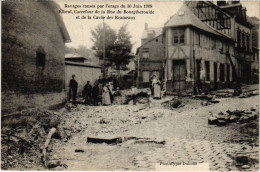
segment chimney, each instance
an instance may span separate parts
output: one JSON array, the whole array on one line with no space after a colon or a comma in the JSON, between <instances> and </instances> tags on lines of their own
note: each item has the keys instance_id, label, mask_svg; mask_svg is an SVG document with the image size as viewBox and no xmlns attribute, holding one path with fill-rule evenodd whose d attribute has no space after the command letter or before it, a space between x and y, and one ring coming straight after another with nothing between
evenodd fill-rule
<instances>
[{"instance_id":1,"label":"chimney","mask_svg":"<svg viewBox=\"0 0 260 172\"><path fill-rule=\"evenodd\" d=\"M239 4L240 2L240 0L236 0L231 2L233 3L231 4Z\"/></svg>"},{"instance_id":2,"label":"chimney","mask_svg":"<svg viewBox=\"0 0 260 172\"><path fill-rule=\"evenodd\" d=\"M224 0L225 1L222 0L218 0L217 3L218 6L222 6L226 5L226 1Z\"/></svg>"},{"instance_id":3,"label":"chimney","mask_svg":"<svg viewBox=\"0 0 260 172\"><path fill-rule=\"evenodd\" d=\"M149 24L145 23L145 30L148 30L148 25Z\"/></svg>"},{"instance_id":4,"label":"chimney","mask_svg":"<svg viewBox=\"0 0 260 172\"><path fill-rule=\"evenodd\" d=\"M247 12L246 8L242 8L241 13L242 11L242 16L243 20L247 21L246 20L246 12Z\"/></svg>"}]
</instances>

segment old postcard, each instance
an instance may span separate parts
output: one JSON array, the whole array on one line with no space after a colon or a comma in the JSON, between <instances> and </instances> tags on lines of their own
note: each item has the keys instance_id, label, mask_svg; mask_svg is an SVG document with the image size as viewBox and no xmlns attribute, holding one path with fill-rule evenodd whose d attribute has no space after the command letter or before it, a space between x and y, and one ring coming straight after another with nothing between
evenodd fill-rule
<instances>
[{"instance_id":1,"label":"old postcard","mask_svg":"<svg viewBox=\"0 0 260 172\"><path fill-rule=\"evenodd\" d=\"M102 171L259 171L259 7L259 1L122 1L57 1L12 0L1 2L1 61L1 170L21 170Z\"/></svg>"}]
</instances>

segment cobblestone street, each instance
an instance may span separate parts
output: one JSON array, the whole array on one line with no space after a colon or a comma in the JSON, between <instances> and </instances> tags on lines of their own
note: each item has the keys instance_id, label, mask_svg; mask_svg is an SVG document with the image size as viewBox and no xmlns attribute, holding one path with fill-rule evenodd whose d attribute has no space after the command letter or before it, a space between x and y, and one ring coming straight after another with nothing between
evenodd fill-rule
<instances>
[{"instance_id":1,"label":"cobblestone street","mask_svg":"<svg viewBox=\"0 0 260 172\"><path fill-rule=\"evenodd\" d=\"M160 100L153 100L150 108L140 104L136 106L131 105L124 105L101 107L87 107L82 112L80 105L78 110L65 114L64 122L67 126L67 130L71 127L72 132L70 138L62 141L54 140L50 159L54 161L59 160L68 166L66 170L170 170L177 170L185 164L191 167L202 165L206 165L204 169L208 169L212 171L257 171L258 167L258 142L251 143L241 140L242 136L251 139L250 136L240 132L240 128L242 124L232 123L222 127L208 124L209 113L215 113L224 112L228 110L239 110L250 109L251 107L258 108L258 101L259 95L246 98L222 98L219 103L206 106L201 106L199 100L194 101L190 99L185 106L174 110L166 109L160 104L170 97ZM106 138L114 138L118 137L127 138L141 138L141 140L126 140L115 145L87 143L87 137ZM56 170L65 170L63 167L57 167ZM149 140L150 139L160 140L157 142Z\"/></svg>"},{"instance_id":2,"label":"cobblestone street","mask_svg":"<svg viewBox=\"0 0 260 172\"><path fill-rule=\"evenodd\" d=\"M252 147L245 144L239 145L241 144L222 143L205 141L195 140L174 139L169 141L167 145L163 149L159 149L147 152L144 155L138 156L132 161L134 165L126 169L133 170L152 170L150 171L159 170L166 167L160 167L159 163L170 166L169 170L174 170L174 165L183 164L183 163L192 165L196 165L200 163L208 163L210 171L236 171L240 170L245 171L253 171L258 169L258 165L249 167L246 169L241 169L237 168L235 164L234 157L238 154L248 154L251 158L258 159L258 147Z\"/></svg>"}]
</instances>

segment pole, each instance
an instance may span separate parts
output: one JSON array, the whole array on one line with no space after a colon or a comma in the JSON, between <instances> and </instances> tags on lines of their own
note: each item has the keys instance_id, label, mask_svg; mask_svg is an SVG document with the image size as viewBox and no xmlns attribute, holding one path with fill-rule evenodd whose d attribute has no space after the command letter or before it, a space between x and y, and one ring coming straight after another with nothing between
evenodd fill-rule
<instances>
[{"instance_id":1,"label":"pole","mask_svg":"<svg viewBox=\"0 0 260 172\"><path fill-rule=\"evenodd\" d=\"M106 75L105 60L105 52L106 54L105 47L105 23L103 18L103 76L105 79Z\"/></svg>"},{"instance_id":2,"label":"pole","mask_svg":"<svg viewBox=\"0 0 260 172\"><path fill-rule=\"evenodd\" d=\"M139 74L140 76L139 71L139 54L138 52L137 61L137 88L139 88Z\"/></svg>"},{"instance_id":3,"label":"pole","mask_svg":"<svg viewBox=\"0 0 260 172\"><path fill-rule=\"evenodd\" d=\"M168 38L167 29L165 32L166 37L165 35L164 47L165 57L164 61L165 59L164 70L164 89L166 90L164 90L166 93L167 89L167 79L168 73L167 75L168 69Z\"/></svg>"},{"instance_id":4,"label":"pole","mask_svg":"<svg viewBox=\"0 0 260 172\"><path fill-rule=\"evenodd\" d=\"M192 37L193 44L192 45L193 49L192 53L193 51L192 57L193 55L193 79L194 77L193 91L194 95L197 91L197 88L196 83L197 85L196 80L196 61L195 54L194 39L194 32L195 32L193 29L193 39Z\"/></svg>"}]
</instances>

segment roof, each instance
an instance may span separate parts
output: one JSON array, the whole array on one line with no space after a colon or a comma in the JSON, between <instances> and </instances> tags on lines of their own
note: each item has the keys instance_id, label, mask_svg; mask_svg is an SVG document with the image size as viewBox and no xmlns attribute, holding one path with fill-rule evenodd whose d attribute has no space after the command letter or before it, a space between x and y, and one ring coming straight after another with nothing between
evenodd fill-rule
<instances>
[{"instance_id":1,"label":"roof","mask_svg":"<svg viewBox=\"0 0 260 172\"><path fill-rule=\"evenodd\" d=\"M166 22L164 26L165 28L172 27L189 26L193 26L197 28L216 35L221 37L225 37L231 39L231 38L225 35L211 27L206 24L199 19L185 4L183 4L176 14L175 14Z\"/></svg>"},{"instance_id":2,"label":"roof","mask_svg":"<svg viewBox=\"0 0 260 172\"><path fill-rule=\"evenodd\" d=\"M153 38L147 41L137 48L136 54L135 54L136 56L139 52L139 49L143 46L147 44L160 36L162 36L162 33Z\"/></svg>"},{"instance_id":3,"label":"roof","mask_svg":"<svg viewBox=\"0 0 260 172\"><path fill-rule=\"evenodd\" d=\"M148 34L151 33L155 36L153 37L156 37L160 35L161 33L162 35L162 32L163 28L161 27L157 28L149 28L146 30L144 30L143 35L142 33L141 39L147 39L149 37Z\"/></svg>"},{"instance_id":4,"label":"roof","mask_svg":"<svg viewBox=\"0 0 260 172\"><path fill-rule=\"evenodd\" d=\"M231 4L221 5L217 7L224 8L237 7L242 6L241 3L236 3L235 4Z\"/></svg>"},{"instance_id":5,"label":"roof","mask_svg":"<svg viewBox=\"0 0 260 172\"><path fill-rule=\"evenodd\" d=\"M93 68L101 68L101 66L94 65L83 63L74 62L66 61L65 64L66 65L79 66Z\"/></svg>"},{"instance_id":6,"label":"roof","mask_svg":"<svg viewBox=\"0 0 260 172\"><path fill-rule=\"evenodd\" d=\"M65 56L65 58L81 58L88 59L86 58L81 55L77 53L66 53Z\"/></svg>"},{"instance_id":7,"label":"roof","mask_svg":"<svg viewBox=\"0 0 260 172\"><path fill-rule=\"evenodd\" d=\"M66 27L60 14L59 13L60 6L55 2L53 1L36 1L42 4L43 5L44 5L52 11L56 19L58 25L60 29L63 39L65 43L71 42L71 39L68 32Z\"/></svg>"}]
</instances>

